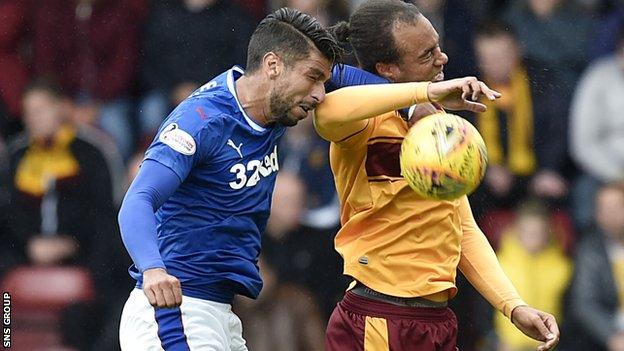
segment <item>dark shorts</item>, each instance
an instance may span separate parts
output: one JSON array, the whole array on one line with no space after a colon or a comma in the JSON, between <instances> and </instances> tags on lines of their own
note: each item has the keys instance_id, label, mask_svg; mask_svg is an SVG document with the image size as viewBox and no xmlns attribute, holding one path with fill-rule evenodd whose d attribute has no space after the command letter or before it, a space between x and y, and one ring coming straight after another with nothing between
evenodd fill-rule
<instances>
[{"instance_id":1,"label":"dark shorts","mask_svg":"<svg viewBox=\"0 0 624 351\"><path fill-rule=\"evenodd\" d=\"M446 307L438 308L405 307L374 300L357 295L348 291L334 310L329 321L326 334L326 351L457 351L457 319L452 310Z\"/></svg>"}]
</instances>

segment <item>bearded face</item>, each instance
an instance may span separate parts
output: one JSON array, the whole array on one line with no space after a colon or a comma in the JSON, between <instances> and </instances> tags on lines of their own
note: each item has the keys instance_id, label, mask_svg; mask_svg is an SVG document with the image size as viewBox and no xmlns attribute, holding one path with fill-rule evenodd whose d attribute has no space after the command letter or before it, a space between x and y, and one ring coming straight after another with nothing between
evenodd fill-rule
<instances>
[{"instance_id":1,"label":"bearded face","mask_svg":"<svg viewBox=\"0 0 624 351\"><path fill-rule=\"evenodd\" d=\"M295 126L300 119L307 117L307 112L303 113L296 102L294 96L288 96L284 88L280 89L276 87L270 92L269 101L269 106L270 114L273 118L273 121L287 127Z\"/></svg>"}]
</instances>

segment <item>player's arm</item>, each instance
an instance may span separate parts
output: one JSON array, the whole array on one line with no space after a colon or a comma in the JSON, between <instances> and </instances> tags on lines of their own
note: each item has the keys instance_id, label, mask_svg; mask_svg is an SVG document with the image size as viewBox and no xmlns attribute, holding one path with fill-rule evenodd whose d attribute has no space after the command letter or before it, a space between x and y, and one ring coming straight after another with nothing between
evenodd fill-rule
<instances>
[{"instance_id":1,"label":"player's arm","mask_svg":"<svg viewBox=\"0 0 624 351\"><path fill-rule=\"evenodd\" d=\"M179 176L172 170L166 166L156 161L147 159L143 163L136 177L132 183L123 201L118 217L122 238L125 246L136 266L143 275L143 289L151 304L160 307L173 307L181 304L182 298L179 280L166 273L165 266L159 251L157 241L155 211L171 196L181 183Z\"/></svg>"},{"instance_id":2,"label":"player's arm","mask_svg":"<svg viewBox=\"0 0 624 351\"><path fill-rule=\"evenodd\" d=\"M459 268L470 282L492 305L506 316L525 334L544 343L539 346L539 350L550 350L556 345L559 339L559 332L557 324L553 316L529 307L520 297L514 286L505 274L491 246L475 221L467 197L463 196L459 209L463 235L461 244L462 250Z\"/></svg>"},{"instance_id":3,"label":"player's arm","mask_svg":"<svg viewBox=\"0 0 624 351\"><path fill-rule=\"evenodd\" d=\"M325 85L327 93L334 91L341 88L352 86L378 84L389 84L390 82L386 79L356 67L344 64L337 65L334 65L330 80Z\"/></svg>"},{"instance_id":4,"label":"player's arm","mask_svg":"<svg viewBox=\"0 0 624 351\"><path fill-rule=\"evenodd\" d=\"M202 109L210 109L212 105L203 105L190 100L183 103L176 108L161 127L157 136L146 152L145 160L137 176L128 191L120 212L119 221L124 243L139 270L143 276L142 289L152 305L159 307L171 307L181 304L182 296L181 286L179 280L166 272L158 246L155 211L169 198L188 176L194 167L198 164L206 162L211 158L221 137L220 133L223 129L223 118L215 113L207 121L201 118Z\"/></svg>"},{"instance_id":5,"label":"player's arm","mask_svg":"<svg viewBox=\"0 0 624 351\"><path fill-rule=\"evenodd\" d=\"M466 77L447 81L431 83L427 82L353 86L340 89L328 94L325 99L315 111L314 122L318 133L327 140L337 142L366 128L367 119L419 103L436 102L449 109L462 109L477 112L484 112L486 107L476 101L482 94L492 101L501 95L490 89L483 83L472 77ZM472 97L472 101L467 100Z\"/></svg>"},{"instance_id":6,"label":"player's arm","mask_svg":"<svg viewBox=\"0 0 624 351\"><path fill-rule=\"evenodd\" d=\"M493 250L487 239L476 223L472 214L467 198L463 197L461 200L460 211L461 223L463 234L461 246L461 257L459 265L460 269L476 289L497 309L502 312L505 316L510 317L513 309L522 305L527 305L522 300L514 287L503 271Z\"/></svg>"},{"instance_id":7,"label":"player's arm","mask_svg":"<svg viewBox=\"0 0 624 351\"><path fill-rule=\"evenodd\" d=\"M390 84L390 81L382 77L359 68L344 64L334 65L330 80L325 84L326 92L329 93L338 89L351 86L378 84ZM399 114L406 120L410 120L411 117L416 107L421 105L414 105L409 108L405 108L398 110ZM428 106L432 104L424 104ZM427 114L431 114L436 112L432 112Z\"/></svg>"}]
</instances>

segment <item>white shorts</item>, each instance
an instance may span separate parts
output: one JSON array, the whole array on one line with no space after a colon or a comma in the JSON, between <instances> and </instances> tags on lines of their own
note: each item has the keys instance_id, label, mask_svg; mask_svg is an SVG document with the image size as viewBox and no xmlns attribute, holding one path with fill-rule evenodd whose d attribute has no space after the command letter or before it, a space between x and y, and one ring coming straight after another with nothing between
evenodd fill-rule
<instances>
[{"instance_id":1,"label":"white shorts","mask_svg":"<svg viewBox=\"0 0 624 351\"><path fill-rule=\"evenodd\" d=\"M179 351L187 350L210 351L248 351L242 336L242 327L240 319L232 312L231 305L184 296L181 307L172 309L156 309L151 305L141 289L133 289L123 309L120 325L120 341L121 349L125 351L150 351L154 350Z\"/></svg>"}]
</instances>

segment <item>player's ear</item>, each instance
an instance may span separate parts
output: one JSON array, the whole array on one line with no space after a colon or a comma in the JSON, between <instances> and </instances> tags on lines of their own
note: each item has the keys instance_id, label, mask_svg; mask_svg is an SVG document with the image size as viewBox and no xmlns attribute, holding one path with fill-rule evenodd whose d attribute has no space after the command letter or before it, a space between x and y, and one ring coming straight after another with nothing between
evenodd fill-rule
<instances>
[{"instance_id":1,"label":"player's ear","mask_svg":"<svg viewBox=\"0 0 624 351\"><path fill-rule=\"evenodd\" d=\"M273 52L269 52L264 55L263 60L263 69L266 75L271 79L273 79L280 75L284 67L284 64L282 60L278 55Z\"/></svg>"},{"instance_id":2,"label":"player's ear","mask_svg":"<svg viewBox=\"0 0 624 351\"><path fill-rule=\"evenodd\" d=\"M395 64L389 63L377 62L375 65L376 70L379 74L381 76L393 82L396 81L397 78L399 74L399 69L397 65Z\"/></svg>"}]
</instances>

